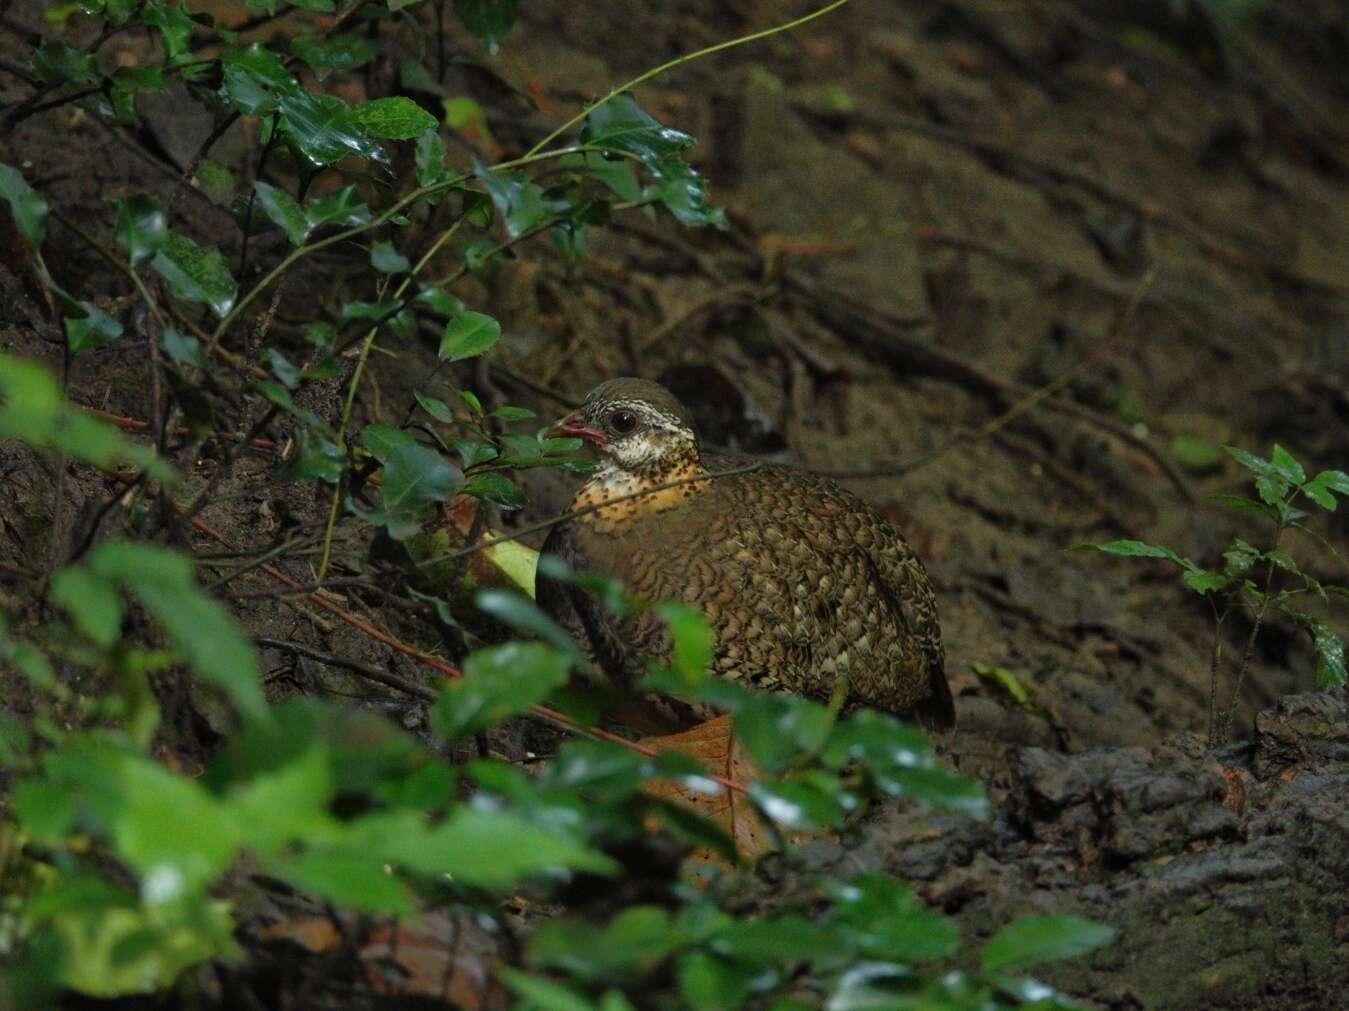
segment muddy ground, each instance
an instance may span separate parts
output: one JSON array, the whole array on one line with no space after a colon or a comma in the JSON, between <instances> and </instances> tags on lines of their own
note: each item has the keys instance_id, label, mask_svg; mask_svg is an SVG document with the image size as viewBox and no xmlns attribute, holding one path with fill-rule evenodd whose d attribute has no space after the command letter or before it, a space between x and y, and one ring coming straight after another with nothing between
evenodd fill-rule
<instances>
[{"instance_id":1,"label":"muddy ground","mask_svg":"<svg viewBox=\"0 0 1349 1011\"><path fill-rule=\"evenodd\" d=\"M1232 714L1233 745L1207 755L1212 613L1162 565L1068 550L1084 542L1143 537L1213 565L1230 538L1264 533L1207 500L1248 484L1232 463L1182 450L1233 444L1264 454L1278 440L1312 470L1349 465L1349 40L1335 3L1271 4L1242 32L1205 4L855 2L807 28L684 66L637 90L644 107L701 139L694 158L732 222L724 234L634 215L593 233L586 260L568 268L543 238L524 243L495 277L466 284L463 299L502 320L506 335L490 368L461 368L455 383L555 416L597 380L624 373L664 379L686 394L710 442L832 472L894 519L926 560L937 587L960 728L948 745L962 771L986 781L1003 815L985 828L888 811L873 824L864 858L917 880L976 937L1021 908L1077 911L1121 924L1121 943L1050 978L1111 1008L1328 1008L1349 983L1345 796L1349 778L1343 702L1280 697L1314 687L1314 656L1303 634L1276 620L1261 638ZM778 21L782 4L604 5L528 0L501 56L448 67L446 88L479 99L502 151L519 151L588 98L669 57ZM0 147L72 222L111 246L107 199L134 190L170 194L204 130L170 103L147 110L144 130L109 129L73 105L23 120ZM2 558L39 569L65 550L105 486L72 477L61 522L52 524L50 472L4 449ZM282 523L313 530L327 507L306 485L265 497L266 460L246 458L219 485L203 517L239 544L262 543ZM71 399L129 417L148 417L143 347L131 337L71 364ZM237 612L252 635L296 639L416 677L414 667L357 636L262 600L238 600ZM59 219L43 252L57 279L135 325L130 286ZM338 250L313 259L276 307L281 332L312 318L315 291L331 307L370 281L361 252ZM431 346L378 357L356 403L359 420L397 420L435 362ZM0 348L60 362L59 335L15 278L0 267ZM292 686L358 693L416 727L420 714L346 679L271 655L270 667ZM228 216L192 191L177 205L191 226L236 257ZM508 528L558 512L571 493L566 478L538 476L528 510L492 520ZM39 5L23 0L6 8L0 58L23 62L16 35L40 30ZM1308 539L1289 547L1303 567L1325 582L1349 582L1343 561ZM178 742L192 761L214 718L183 697ZM343 566L363 567L370 548L354 523L340 544ZM370 598L371 611L426 642L436 633ZM1227 657L1239 656L1251 625L1238 613L1225 626ZM1031 696L1021 703L976 669L1007 669ZM334 417L340 383L309 392L309 407ZM1338 551L1349 547L1344 510L1319 528ZM372 63L366 87L383 94L395 52ZM249 137L225 134L212 155L230 165ZM28 85L0 71L0 104L23 98ZM1235 680L1224 666L1217 687L1223 713ZM218 460L180 460L205 482ZM302 579L311 558L289 560Z\"/></svg>"}]
</instances>

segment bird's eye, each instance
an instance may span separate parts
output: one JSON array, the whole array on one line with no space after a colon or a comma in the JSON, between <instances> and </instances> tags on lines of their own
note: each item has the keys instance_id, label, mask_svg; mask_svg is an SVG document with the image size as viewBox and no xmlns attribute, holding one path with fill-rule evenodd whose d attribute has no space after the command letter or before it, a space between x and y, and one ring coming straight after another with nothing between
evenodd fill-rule
<instances>
[{"instance_id":1,"label":"bird's eye","mask_svg":"<svg viewBox=\"0 0 1349 1011\"><path fill-rule=\"evenodd\" d=\"M608 422L610 428L618 434L629 434L636 429L638 422L636 415L632 411L620 409L613 412L609 415Z\"/></svg>"}]
</instances>

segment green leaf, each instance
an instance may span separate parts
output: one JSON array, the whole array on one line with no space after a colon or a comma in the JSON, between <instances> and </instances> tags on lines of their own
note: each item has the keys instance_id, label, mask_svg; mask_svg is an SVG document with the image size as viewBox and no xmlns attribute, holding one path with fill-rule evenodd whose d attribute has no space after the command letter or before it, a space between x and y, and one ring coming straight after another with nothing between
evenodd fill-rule
<instances>
[{"instance_id":1,"label":"green leaf","mask_svg":"<svg viewBox=\"0 0 1349 1011\"><path fill-rule=\"evenodd\" d=\"M1184 583L1190 588L1199 594L1203 595L1226 588L1231 582L1231 574L1203 569L1196 569L1184 572L1182 578Z\"/></svg>"},{"instance_id":2,"label":"green leaf","mask_svg":"<svg viewBox=\"0 0 1349 1011\"><path fill-rule=\"evenodd\" d=\"M495 618L520 633L540 638L565 654L573 661L579 655L578 646L569 633L548 616L531 600L520 594L502 590L483 590L476 595L475 604L479 610Z\"/></svg>"},{"instance_id":3,"label":"green leaf","mask_svg":"<svg viewBox=\"0 0 1349 1011\"><path fill-rule=\"evenodd\" d=\"M355 123L370 136L382 139L403 140L413 139L437 127L437 119L409 98L398 96L365 101L352 110L352 117Z\"/></svg>"},{"instance_id":4,"label":"green leaf","mask_svg":"<svg viewBox=\"0 0 1349 1011\"><path fill-rule=\"evenodd\" d=\"M580 168L587 175L609 188L624 201L636 202L642 197L642 189L637 177L633 161L624 157L612 155L606 156L596 151L560 158L561 165Z\"/></svg>"},{"instance_id":5,"label":"green leaf","mask_svg":"<svg viewBox=\"0 0 1349 1011\"><path fill-rule=\"evenodd\" d=\"M0 162L0 198L8 203L12 217L21 234L35 247L39 247L44 240L48 213L48 205L44 197L28 185L22 174L12 166Z\"/></svg>"},{"instance_id":6,"label":"green leaf","mask_svg":"<svg viewBox=\"0 0 1349 1011\"><path fill-rule=\"evenodd\" d=\"M431 713L431 725L436 734L451 743L467 738L539 703L568 679L572 658L565 651L539 643L512 642L474 652L464 663L464 678L447 684Z\"/></svg>"},{"instance_id":7,"label":"green leaf","mask_svg":"<svg viewBox=\"0 0 1349 1011\"><path fill-rule=\"evenodd\" d=\"M445 874L472 886L500 889L512 888L525 878L540 875L557 876L557 872L566 869L587 871L599 874L613 874L617 866L609 858L555 831L532 824L518 816L502 812L482 811L459 807L448 819L430 829L422 839L409 839L390 856L424 873Z\"/></svg>"},{"instance_id":8,"label":"green leaf","mask_svg":"<svg viewBox=\"0 0 1349 1011\"><path fill-rule=\"evenodd\" d=\"M111 470L121 462L144 468L154 477L175 485L179 482L173 470L148 448L132 442L115 428L76 409L66 402L55 379L46 369L35 363L0 353L0 438L16 438L38 449L51 449L84 461L102 470Z\"/></svg>"},{"instance_id":9,"label":"green leaf","mask_svg":"<svg viewBox=\"0 0 1349 1011\"><path fill-rule=\"evenodd\" d=\"M491 349L497 342L501 333L500 323L491 317L479 312L470 310L453 317L446 326L443 332L438 353L440 360L457 361L478 356Z\"/></svg>"},{"instance_id":10,"label":"green leaf","mask_svg":"<svg viewBox=\"0 0 1349 1011\"><path fill-rule=\"evenodd\" d=\"M165 280L174 295L189 301L205 303L218 317L224 317L234 305L237 289L224 258L216 248L200 246L190 239L177 233L169 232L152 260L152 266Z\"/></svg>"},{"instance_id":11,"label":"green leaf","mask_svg":"<svg viewBox=\"0 0 1349 1011\"><path fill-rule=\"evenodd\" d=\"M1337 501L1333 493L1337 492L1343 495L1349 495L1349 474L1338 470L1326 470L1320 472L1310 481L1303 485L1302 490L1316 503L1329 511L1336 511Z\"/></svg>"},{"instance_id":12,"label":"green leaf","mask_svg":"<svg viewBox=\"0 0 1349 1011\"><path fill-rule=\"evenodd\" d=\"M382 149L369 138L349 107L340 98L298 90L282 93L278 99L278 107L283 117L283 128L299 153L315 167L323 167L336 163L351 154L383 164L388 160Z\"/></svg>"},{"instance_id":13,"label":"green leaf","mask_svg":"<svg viewBox=\"0 0 1349 1011\"><path fill-rule=\"evenodd\" d=\"M680 131L664 126L640 108L631 94L623 93L596 107L588 113L580 134L581 142L586 145L635 155L650 167L683 151L695 143L694 138Z\"/></svg>"},{"instance_id":14,"label":"green leaf","mask_svg":"<svg viewBox=\"0 0 1349 1011\"><path fill-rule=\"evenodd\" d=\"M1240 511L1255 513L1276 521L1278 517L1278 512L1261 502L1243 497L1223 494L1211 496L1211 500Z\"/></svg>"},{"instance_id":15,"label":"green leaf","mask_svg":"<svg viewBox=\"0 0 1349 1011\"><path fill-rule=\"evenodd\" d=\"M222 75L224 92L239 112L247 116L260 116L276 110L280 96L297 91L299 85L286 69L279 56L259 43L254 43L242 49L224 51L221 55Z\"/></svg>"},{"instance_id":16,"label":"green leaf","mask_svg":"<svg viewBox=\"0 0 1349 1011\"><path fill-rule=\"evenodd\" d=\"M1170 449L1171 455L1187 470L1200 473L1209 471L1220 467L1224 458L1222 448L1208 439L1188 434L1178 434L1171 440Z\"/></svg>"},{"instance_id":17,"label":"green leaf","mask_svg":"<svg viewBox=\"0 0 1349 1011\"><path fill-rule=\"evenodd\" d=\"M419 445L412 436L401 430L383 423L373 423L363 428L361 436L362 442L381 463L385 462L394 449L401 446L415 446Z\"/></svg>"},{"instance_id":18,"label":"green leaf","mask_svg":"<svg viewBox=\"0 0 1349 1011\"><path fill-rule=\"evenodd\" d=\"M75 355L105 346L120 338L123 332L122 324L92 303L86 301L78 303L85 313L85 317L66 317L63 321L71 354Z\"/></svg>"},{"instance_id":19,"label":"green leaf","mask_svg":"<svg viewBox=\"0 0 1349 1011\"><path fill-rule=\"evenodd\" d=\"M454 0L455 11L464 26L481 39L490 54L496 53L502 40L514 23L519 0Z\"/></svg>"},{"instance_id":20,"label":"green leaf","mask_svg":"<svg viewBox=\"0 0 1349 1011\"><path fill-rule=\"evenodd\" d=\"M233 198L235 191L235 181L232 173L224 166L213 160L205 159L199 165L192 181L195 186L212 202L221 206L228 206Z\"/></svg>"},{"instance_id":21,"label":"green leaf","mask_svg":"<svg viewBox=\"0 0 1349 1011\"><path fill-rule=\"evenodd\" d=\"M692 951L680 957L675 966L681 992L689 1007L695 1011L720 1011L742 1007L750 995L751 987L745 973L723 960L703 951Z\"/></svg>"},{"instance_id":22,"label":"green leaf","mask_svg":"<svg viewBox=\"0 0 1349 1011\"><path fill-rule=\"evenodd\" d=\"M1225 446L1227 453L1242 466L1254 474L1262 476L1270 476L1275 475L1277 471L1273 464L1239 447Z\"/></svg>"},{"instance_id":23,"label":"green leaf","mask_svg":"<svg viewBox=\"0 0 1349 1011\"><path fill-rule=\"evenodd\" d=\"M372 216L367 206L361 201L354 185L349 185L327 196L310 201L306 213L313 228L317 229L327 225L352 226L367 223Z\"/></svg>"},{"instance_id":24,"label":"green leaf","mask_svg":"<svg viewBox=\"0 0 1349 1011\"><path fill-rule=\"evenodd\" d=\"M167 326L164 330L161 343L165 352L174 363L184 366L200 366L203 360L201 343L197 338L190 336L185 336L172 326Z\"/></svg>"},{"instance_id":25,"label":"green leaf","mask_svg":"<svg viewBox=\"0 0 1349 1011\"><path fill-rule=\"evenodd\" d=\"M531 419L536 417L535 412L529 409L512 405L502 405L492 410L489 416L507 422L511 422Z\"/></svg>"},{"instance_id":26,"label":"green leaf","mask_svg":"<svg viewBox=\"0 0 1349 1011\"><path fill-rule=\"evenodd\" d=\"M167 632L170 640L192 669L219 685L244 715L260 719L267 713L253 647L240 633L223 606L205 594L194 579L191 560L182 554L154 546L112 540L101 545L90 558L89 569L97 576L117 582L139 599Z\"/></svg>"},{"instance_id":27,"label":"green leaf","mask_svg":"<svg viewBox=\"0 0 1349 1011\"><path fill-rule=\"evenodd\" d=\"M73 566L62 569L52 581L51 600L71 615L81 633L103 648L111 648L119 638L123 613L121 601L115 586L107 580L98 577L86 568Z\"/></svg>"},{"instance_id":28,"label":"green leaf","mask_svg":"<svg viewBox=\"0 0 1349 1011\"><path fill-rule=\"evenodd\" d=\"M303 35L293 38L290 43L291 52L314 70L318 79L323 80L331 73L341 73L355 69L369 62L379 52L375 41L362 35L348 33L326 37L319 35Z\"/></svg>"},{"instance_id":29,"label":"green leaf","mask_svg":"<svg viewBox=\"0 0 1349 1011\"><path fill-rule=\"evenodd\" d=\"M495 470L472 475L462 490L463 493L495 504L505 509L512 510L522 508L529 503L523 491L505 475Z\"/></svg>"},{"instance_id":30,"label":"green leaf","mask_svg":"<svg viewBox=\"0 0 1349 1011\"><path fill-rule=\"evenodd\" d=\"M452 175L445 167L446 149L444 140L439 134L438 130L433 127L419 136L415 148L415 159L417 170L418 185L424 187L443 181Z\"/></svg>"},{"instance_id":31,"label":"green leaf","mask_svg":"<svg viewBox=\"0 0 1349 1011\"><path fill-rule=\"evenodd\" d=\"M475 161L474 174L483 184L493 203L505 221L508 234L513 239L547 222L552 212L545 199L544 190L522 173L509 171L495 171Z\"/></svg>"},{"instance_id":32,"label":"green leaf","mask_svg":"<svg viewBox=\"0 0 1349 1011\"><path fill-rule=\"evenodd\" d=\"M724 211L709 201L705 182L691 166L679 159L673 158L649 168L655 183L645 188L642 198L662 204L682 224L692 227L712 226L724 231L728 226Z\"/></svg>"},{"instance_id":33,"label":"green leaf","mask_svg":"<svg viewBox=\"0 0 1349 1011\"><path fill-rule=\"evenodd\" d=\"M1316 670L1317 686L1319 690L1328 692L1337 690L1349 682L1349 674L1346 669L1345 643L1327 624L1304 612L1297 612L1294 616L1299 620L1312 638L1317 660Z\"/></svg>"},{"instance_id":34,"label":"green leaf","mask_svg":"<svg viewBox=\"0 0 1349 1011\"><path fill-rule=\"evenodd\" d=\"M381 241L374 244L371 250L370 259L372 267L382 273L392 274L405 273L411 269L411 264L407 257L397 251L390 242Z\"/></svg>"},{"instance_id":35,"label":"green leaf","mask_svg":"<svg viewBox=\"0 0 1349 1011\"><path fill-rule=\"evenodd\" d=\"M190 42L194 24L184 7L164 3L159 0L148 0L141 11L141 20L146 24L158 29L165 52L167 66L174 66L184 61L190 54Z\"/></svg>"},{"instance_id":36,"label":"green leaf","mask_svg":"<svg viewBox=\"0 0 1349 1011\"><path fill-rule=\"evenodd\" d=\"M544 1011L602 1011L597 1006L576 992L558 983L505 966L498 966L495 971L497 976L526 1003L523 1007Z\"/></svg>"},{"instance_id":37,"label":"green leaf","mask_svg":"<svg viewBox=\"0 0 1349 1011\"><path fill-rule=\"evenodd\" d=\"M303 244L309 235L312 225L305 212L289 193L260 179L254 185L257 201L267 218L284 231L292 245L299 246Z\"/></svg>"},{"instance_id":38,"label":"green leaf","mask_svg":"<svg viewBox=\"0 0 1349 1011\"><path fill-rule=\"evenodd\" d=\"M142 193L126 198L120 198L115 201L117 214L116 235L119 243L127 249L131 266L137 267L156 253L164 243L168 234L165 214L153 198Z\"/></svg>"},{"instance_id":39,"label":"green leaf","mask_svg":"<svg viewBox=\"0 0 1349 1011\"><path fill-rule=\"evenodd\" d=\"M1128 557L1144 557L1165 559L1187 569L1193 568L1192 563L1188 563L1172 550L1165 547L1149 544L1141 541L1125 539L1085 546L1113 555Z\"/></svg>"},{"instance_id":40,"label":"green leaf","mask_svg":"<svg viewBox=\"0 0 1349 1011\"><path fill-rule=\"evenodd\" d=\"M435 312L451 317L461 313L465 310L462 301L455 296L433 285L427 284L422 284L414 301L415 303L425 305Z\"/></svg>"},{"instance_id":41,"label":"green leaf","mask_svg":"<svg viewBox=\"0 0 1349 1011\"><path fill-rule=\"evenodd\" d=\"M395 539L403 539L417 532L421 520L428 514L431 502L446 501L463 483L463 472L446 462L438 453L414 442L393 446L384 464L382 490L384 514L380 519Z\"/></svg>"},{"instance_id":42,"label":"green leaf","mask_svg":"<svg viewBox=\"0 0 1349 1011\"><path fill-rule=\"evenodd\" d=\"M1306 479L1306 474L1301 464L1281 446L1276 443L1273 447L1271 463L1280 476L1290 483L1296 485L1302 484Z\"/></svg>"},{"instance_id":43,"label":"green leaf","mask_svg":"<svg viewBox=\"0 0 1349 1011\"><path fill-rule=\"evenodd\" d=\"M285 480L311 481L316 480L335 485L341 478L347 463L347 456L334 441L323 433L311 427L301 427L296 436L294 450L283 466L280 475Z\"/></svg>"},{"instance_id":44,"label":"green leaf","mask_svg":"<svg viewBox=\"0 0 1349 1011\"><path fill-rule=\"evenodd\" d=\"M1110 943L1116 934L1112 927L1073 916L1028 916L1020 919L999 930L984 947L982 957L983 970L1017 969L1071 957L1091 951Z\"/></svg>"},{"instance_id":45,"label":"green leaf","mask_svg":"<svg viewBox=\"0 0 1349 1011\"><path fill-rule=\"evenodd\" d=\"M954 954L960 936L956 925L945 917L923 906L909 888L888 875L873 873L828 883L825 890L835 905L828 922L856 952L865 957L909 963L933 960Z\"/></svg>"},{"instance_id":46,"label":"green leaf","mask_svg":"<svg viewBox=\"0 0 1349 1011\"><path fill-rule=\"evenodd\" d=\"M37 77L45 83L61 85L65 84L96 85L102 80L94 54L77 50L64 43L47 39L41 39L34 50L33 69Z\"/></svg>"}]
</instances>

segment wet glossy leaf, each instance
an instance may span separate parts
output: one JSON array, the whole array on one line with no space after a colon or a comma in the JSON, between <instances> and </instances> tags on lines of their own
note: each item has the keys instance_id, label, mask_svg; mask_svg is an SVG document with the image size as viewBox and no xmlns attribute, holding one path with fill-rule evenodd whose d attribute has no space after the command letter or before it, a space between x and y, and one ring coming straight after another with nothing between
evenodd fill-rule
<instances>
[{"instance_id":1,"label":"wet glossy leaf","mask_svg":"<svg viewBox=\"0 0 1349 1011\"><path fill-rule=\"evenodd\" d=\"M369 136L382 139L406 140L415 138L438 126L436 118L406 97L397 96L366 101L352 109L352 120Z\"/></svg>"},{"instance_id":2,"label":"wet glossy leaf","mask_svg":"<svg viewBox=\"0 0 1349 1011\"><path fill-rule=\"evenodd\" d=\"M119 243L127 249L131 265L135 268L152 256L164 243L168 234L165 214L156 201L148 195L139 194L115 200L117 217L116 234Z\"/></svg>"},{"instance_id":3,"label":"wet glossy leaf","mask_svg":"<svg viewBox=\"0 0 1349 1011\"><path fill-rule=\"evenodd\" d=\"M501 326L495 319L482 313L470 310L453 317L443 330L438 357L443 361L456 361L479 356L494 347L501 335Z\"/></svg>"},{"instance_id":4,"label":"wet glossy leaf","mask_svg":"<svg viewBox=\"0 0 1349 1011\"><path fill-rule=\"evenodd\" d=\"M464 739L542 701L556 688L566 682L572 661L567 653L540 643L511 642L475 652L464 663L464 678L447 684L431 713L431 725L436 734L451 743Z\"/></svg>"},{"instance_id":5,"label":"wet glossy leaf","mask_svg":"<svg viewBox=\"0 0 1349 1011\"><path fill-rule=\"evenodd\" d=\"M999 930L984 947L982 957L983 970L1018 969L1083 954L1110 943L1116 933L1112 927L1074 916L1029 916L1018 920Z\"/></svg>"},{"instance_id":6,"label":"wet glossy leaf","mask_svg":"<svg viewBox=\"0 0 1349 1011\"><path fill-rule=\"evenodd\" d=\"M254 185L259 207L270 220L284 231L292 245L301 246L308 237L312 225L304 211L289 193L262 180L257 180Z\"/></svg>"},{"instance_id":7,"label":"wet glossy leaf","mask_svg":"<svg viewBox=\"0 0 1349 1011\"><path fill-rule=\"evenodd\" d=\"M593 109L586 117L580 136L582 144L613 151L619 151L634 155L650 166L679 153L695 143L694 138L680 131L664 126L640 108L632 96L624 93Z\"/></svg>"},{"instance_id":8,"label":"wet glossy leaf","mask_svg":"<svg viewBox=\"0 0 1349 1011\"><path fill-rule=\"evenodd\" d=\"M551 211L544 197L544 190L521 172L494 171L479 163L475 163L474 170L476 176L482 183L496 208L505 221L508 234L514 239L549 220Z\"/></svg>"},{"instance_id":9,"label":"wet glossy leaf","mask_svg":"<svg viewBox=\"0 0 1349 1011\"><path fill-rule=\"evenodd\" d=\"M330 95L316 94L297 89L280 94L277 105L283 116L283 128L299 152L315 167L331 165L350 155L382 162L387 160L381 148L368 137L353 115L353 111L340 99Z\"/></svg>"},{"instance_id":10,"label":"wet glossy leaf","mask_svg":"<svg viewBox=\"0 0 1349 1011\"><path fill-rule=\"evenodd\" d=\"M225 316L234 305L237 289L224 258L215 247L203 247L186 237L170 231L153 257L152 266L165 280L174 295L185 300L204 303L219 317Z\"/></svg>"},{"instance_id":11,"label":"wet glossy leaf","mask_svg":"<svg viewBox=\"0 0 1349 1011\"><path fill-rule=\"evenodd\" d=\"M1336 691L1349 681L1349 673L1346 669L1345 645L1341 638L1324 622L1304 612L1298 612L1295 616L1303 625L1312 638L1317 660L1316 669L1317 688L1322 691Z\"/></svg>"},{"instance_id":12,"label":"wet glossy leaf","mask_svg":"<svg viewBox=\"0 0 1349 1011\"><path fill-rule=\"evenodd\" d=\"M276 109L280 95L298 90L298 84L275 53L258 42L241 49L224 51L221 55L223 85L226 94L240 113L249 116L260 116Z\"/></svg>"},{"instance_id":13,"label":"wet glossy leaf","mask_svg":"<svg viewBox=\"0 0 1349 1011\"><path fill-rule=\"evenodd\" d=\"M650 171L655 182L644 190L644 199L661 204L682 224L692 227L712 226L723 230L728 227L724 211L709 201L705 182L691 166L679 159L670 159L652 167Z\"/></svg>"},{"instance_id":14,"label":"wet glossy leaf","mask_svg":"<svg viewBox=\"0 0 1349 1011\"><path fill-rule=\"evenodd\" d=\"M22 235L36 248L44 241L48 209L46 199L30 186L19 171L10 165L0 163L0 198L7 202L14 221Z\"/></svg>"},{"instance_id":15,"label":"wet glossy leaf","mask_svg":"<svg viewBox=\"0 0 1349 1011\"><path fill-rule=\"evenodd\" d=\"M418 185L424 187L443 181L451 176L445 165L446 151L445 142L435 127L429 129L419 136L415 148L415 160L417 168Z\"/></svg>"},{"instance_id":16,"label":"wet glossy leaf","mask_svg":"<svg viewBox=\"0 0 1349 1011\"><path fill-rule=\"evenodd\" d=\"M454 0L455 11L464 26L481 39L489 53L495 54L501 41L514 23L519 0Z\"/></svg>"}]
</instances>

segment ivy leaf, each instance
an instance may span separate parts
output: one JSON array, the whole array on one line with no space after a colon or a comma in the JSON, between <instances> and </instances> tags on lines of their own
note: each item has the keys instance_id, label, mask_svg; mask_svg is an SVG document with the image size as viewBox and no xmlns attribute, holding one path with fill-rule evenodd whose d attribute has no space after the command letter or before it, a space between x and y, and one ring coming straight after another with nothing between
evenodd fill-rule
<instances>
[{"instance_id":1,"label":"ivy leaf","mask_svg":"<svg viewBox=\"0 0 1349 1011\"><path fill-rule=\"evenodd\" d=\"M443 331L439 351L440 360L457 361L478 356L491 349L498 342L501 332L501 327L498 321L482 313L470 310L453 317Z\"/></svg>"},{"instance_id":2,"label":"ivy leaf","mask_svg":"<svg viewBox=\"0 0 1349 1011\"><path fill-rule=\"evenodd\" d=\"M522 508L529 503L524 493L518 486L502 473L495 471L488 471L471 476L463 488L463 493L495 504L507 510Z\"/></svg>"},{"instance_id":3,"label":"ivy leaf","mask_svg":"<svg viewBox=\"0 0 1349 1011\"><path fill-rule=\"evenodd\" d=\"M1028 916L1020 919L999 930L984 947L982 961L984 970L1017 969L1083 954L1110 943L1116 933L1112 927L1074 916Z\"/></svg>"},{"instance_id":4,"label":"ivy leaf","mask_svg":"<svg viewBox=\"0 0 1349 1011\"><path fill-rule=\"evenodd\" d=\"M136 267L155 254L164 243L168 233L165 214L156 201L148 195L138 194L127 198L120 198L115 201L117 217L116 232L117 239L128 251L131 266Z\"/></svg>"},{"instance_id":5,"label":"ivy leaf","mask_svg":"<svg viewBox=\"0 0 1349 1011\"><path fill-rule=\"evenodd\" d=\"M696 142L693 137L678 130L664 126L640 108L632 96L626 92L591 110L586 118L580 134L581 142L589 146L636 155L650 168L692 146Z\"/></svg>"},{"instance_id":6,"label":"ivy leaf","mask_svg":"<svg viewBox=\"0 0 1349 1011\"><path fill-rule=\"evenodd\" d=\"M496 53L502 40L514 23L519 0L454 0L455 11L463 24L483 42L490 54Z\"/></svg>"},{"instance_id":7,"label":"ivy leaf","mask_svg":"<svg viewBox=\"0 0 1349 1011\"><path fill-rule=\"evenodd\" d=\"M169 232L154 257L151 265L164 278L173 294L185 300L204 303L219 317L224 317L234 305L237 289L224 258L215 247L202 247L190 239L177 233Z\"/></svg>"},{"instance_id":8,"label":"ivy leaf","mask_svg":"<svg viewBox=\"0 0 1349 1011\"><path fill-rule=\"evenodd\" d=\"M571 666L571 657L561 650L541 643L511 642L474 652L465 661L463 678L448 684L431 711L431 727L438 736L452 743L464 739L544 700L554 690L566 682Z\"/></svg>"},{"instance_id":9,"label":"ivy leaf","mask_svg":"<svg viewBox=\"0 0 1349 1011\"><path fill-rule=\"evenodd\" d=\"M70 352L75 355L105 346L120 338L123 332L122 324L92 303L86 301L78 303L85 313L84 317L68 317L63 320Z\"/></svg>"},{"instance_id":10,"label":"ivy leaf","mask_svg":"<svg viewBox=\"0 0 1349 1011\"><path fill-rule=\"evenodd\" d=\"M317 35L303 35L293 38L290 43L291 52L314 70L318 79L323 81L329 74L351 71L369 62L376 55L378 48L373 40L361 35L347 33L328 37Z\"/></svg>"},{"instance_id":11,"label":"ivy leaf","mask_svg":"<svg viewBox=\"0 0 1349 1011\"><path fill-rule=\"evenodd\" d=\"M31 187L18 170L9 165L0 163L0 198L8 203L12 217L21 234L35 247L40 246L44 239L49 206L44 197Z\"/></svg>"},{"instance_id":12,"label":"ivy leaf","mask_svg":"<svg viewBox=\"0 0 1349 1011\"><path fill-rule=\"evenodd\" d=\"M305 212L290 194L279 188L259 179L254 185L258 203L266 216L270 220L284 231L292 245L299 246L304 243L310 232L312 225Z\"/></svg>"},{"instance_id":13,"label":"ivy leaf","mask_svg":"<svg viewBox=\"0 0 1349 1011\"><path fill-rule=\"evenodd\" d=\"M166 57L165 66L174 66L184 61L190 54L190 42L194 24L183 7L154 0L149 0L142 9L141 18L144 23L159 30Z\"/></svg>"},{"instance_id":14,"label":"ivy leaf","mask_svg":"<svg viewBox=\"0 0 1349 1011\"><path fill-rule=\"evenodd\" d=\"M355 107L351 112L353 122L369 136L383 139L402 140L413 139L436 127L437 119L407 97L397 96L366 101Z\"/></svg>"},{"instance_id":15,"label":"ivy leaf","mask_svg":"<svg viewBox=\"0 0 1349 1011\"><path fill-rule=\"evenodd\" d=\"M102 78L94 54L80 51L62 42L42 39L34 50L33 69L37 77L45 83L61 85L65 84L96 85Z\"/></svg>"},{"instance_id":16,"label":"ivy leaf","mask_svg":"<svg viewBox=\"0 0 1349 1011\"><path fill-rule=\"evenodd\" d=\"M493 171L480 163L475 163L474 168L475 175L484 185L493 203L504 218L508 234L514 239L542 224L550 217L550 210L546 203L543 190L522 173Z\"/></svg>"}]
</instances>

